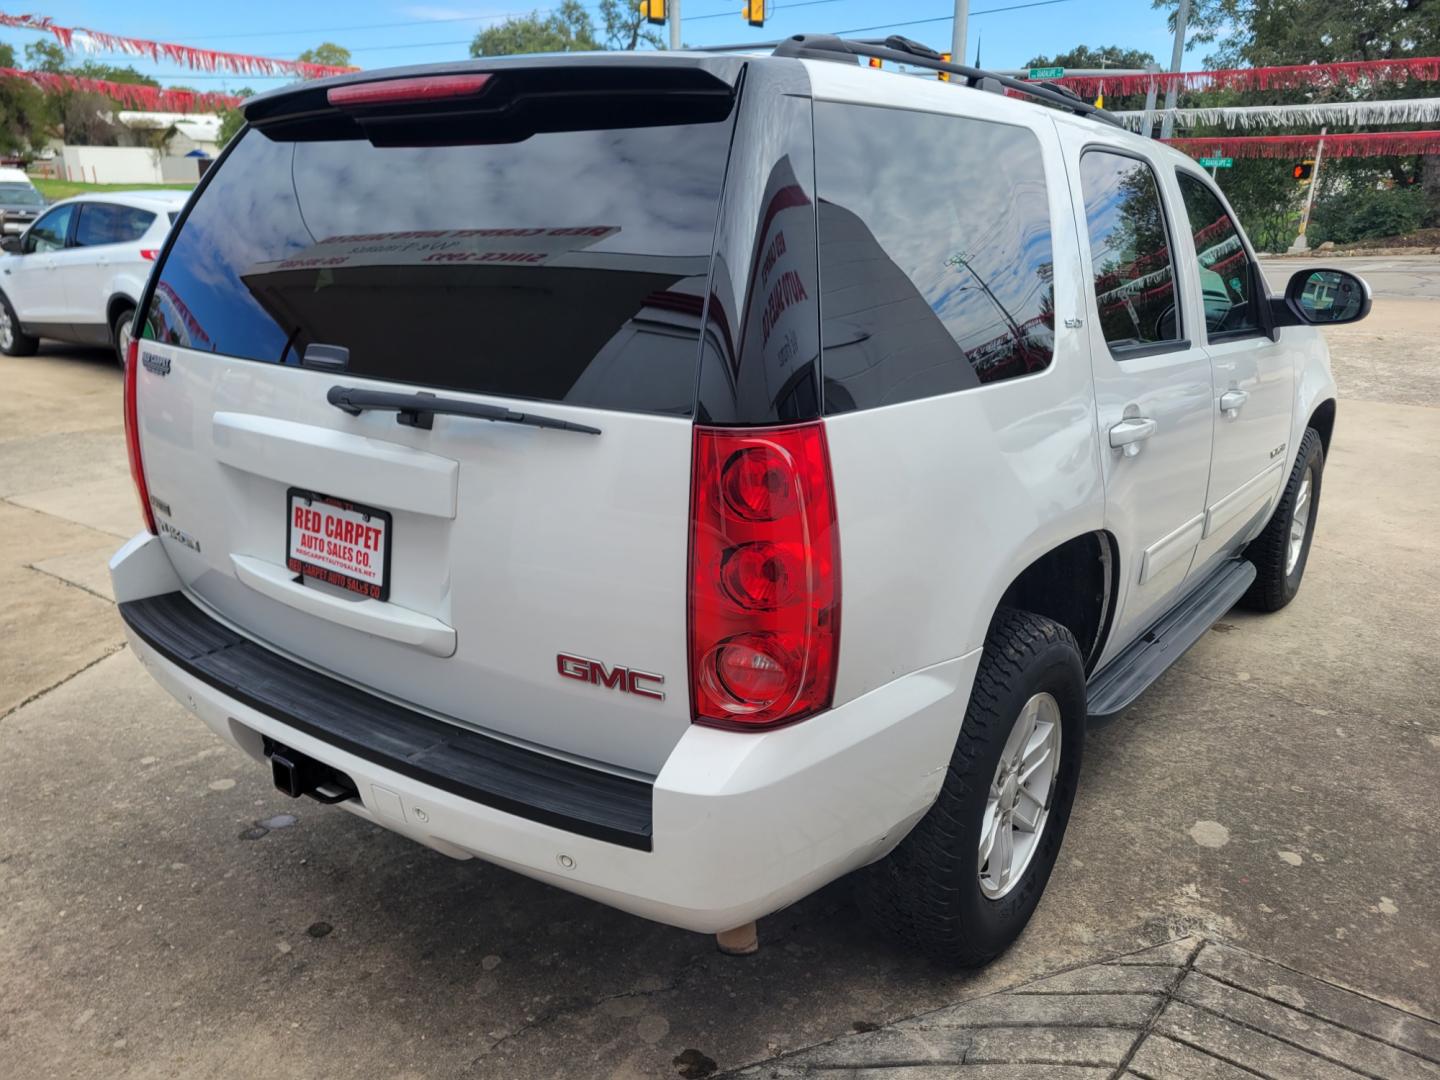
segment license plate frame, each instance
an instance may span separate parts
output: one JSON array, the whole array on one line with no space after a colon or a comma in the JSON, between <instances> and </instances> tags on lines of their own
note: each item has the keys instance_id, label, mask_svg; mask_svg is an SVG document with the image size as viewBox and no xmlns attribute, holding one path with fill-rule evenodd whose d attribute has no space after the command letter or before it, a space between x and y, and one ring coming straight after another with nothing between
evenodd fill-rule
<instances>
[{"instance_id":1,"label":"license plate frame","mask_svg":"<svg viewBox=\"0 0 1440 1080\"><path fill-rule=\"evenodd\" d=\"M393 516L389 511L307 489L293 486L287 489L285 547L287 568L305 578L312 578L345 589L366 598L384 602L389 600L391 584L391 560L394 543ZM318 503L352 517L359 516L367 524L379 523L382 527L382 550L379 583L347 573L340 569L301 557L293 549L292 541L295 531L296 499L305 500L308 509Z\"/></svg>"}]
</instances>

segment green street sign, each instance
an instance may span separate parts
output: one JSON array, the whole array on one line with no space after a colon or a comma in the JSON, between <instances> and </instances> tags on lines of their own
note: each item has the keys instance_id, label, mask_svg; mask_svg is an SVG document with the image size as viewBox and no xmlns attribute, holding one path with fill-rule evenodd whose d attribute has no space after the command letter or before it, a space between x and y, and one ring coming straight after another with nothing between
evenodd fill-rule
<instances>
[{"instance_id":1,"label":"green street sign","mask_svg":"<svg viewBox=\"0 0 1440 1080\"><path fill-rule=\"evenodd\" d=\"M1033 67L1029 69L1029 78L1032 80L1045 80L1063 78L1065 70L1064 67Z\"/></svg>"},{"instance_id":2,"label":"green street sign","mask_svg":"<svg viewBox=\"0 0 1440 1080\"><path fill-rule=\"evenodd\" d=\"M1233 167L1233 158L1228 157L1199 158L1199 164L1205 168L1229 168Z\"/></svg>"}]
</instances>

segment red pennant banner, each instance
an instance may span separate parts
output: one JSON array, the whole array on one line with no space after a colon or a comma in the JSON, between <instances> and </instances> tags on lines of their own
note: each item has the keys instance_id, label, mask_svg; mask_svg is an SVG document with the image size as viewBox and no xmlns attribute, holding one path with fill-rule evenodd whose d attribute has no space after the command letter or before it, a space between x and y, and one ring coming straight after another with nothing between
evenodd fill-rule
<instances>
[{"instance_id":1,"label":"red pennant banner","mask_svg":"<svg viewBox=\"0 0 1440 1080\"><path fill-rule=\"evenodd\" d=\"M1290 158L1313 154L1323 138L1318 134L1183 138L1167 140L1170 145L1193 157L1224 156L1239 158ZM1440 154L1440 130L1328 134L1323 136L1325 157L1404 156L1422 154Z\"/></svg>"},{"instance_id":2,"label":"red pennant banner","mask_svg":"<svg viewBox=\"0 0 1440 1080\"><path fill-rule=\"evenodd\" d=\"M185 113L218 111L238 107L242 99L233 95L210 92L200 93L86 78L69 74L31 71L0 67L0 78L16 78L28 81L47 92L82 91L98 93L136 110Z\"/></svg>"},{"instance_id":3,"label":"red pennant banner","mask_svg":"<svg viewBox=\"0 0 1440 1080\"><path fill-rule=\"evenodd\" d=\"M30 15L9 15L0 13L0 25L47 32L53 35L65 50L72 51L78 46L91 51L106 51L150 59L156 62L166 61L203 71L223 70L244 75L292 75L303 78L316 78L346 73L358 69L262 57L246 54L223 52L123 36L86 28L57 26L50 17Z\"/></svg>"},{"instance_id":4,"label":"red pennant banner","mask_svg":"<svg viewBox=\"0 0 1440 1080\"><path fill-rule=\"evenodd\" d=\"M1123 95L1145 93L1152 83L1163 93L1173 82L1183 89L1200 91L1221 89L1240 90L1287 89L1370 83L1390 84L1411 81L1440 81L1440 56L1393 59L1152 74L1101 76L1067 76L1050 81L1070 88L1082 97L1093 100L1098 94Z\"/></svg>"}]
</instances>

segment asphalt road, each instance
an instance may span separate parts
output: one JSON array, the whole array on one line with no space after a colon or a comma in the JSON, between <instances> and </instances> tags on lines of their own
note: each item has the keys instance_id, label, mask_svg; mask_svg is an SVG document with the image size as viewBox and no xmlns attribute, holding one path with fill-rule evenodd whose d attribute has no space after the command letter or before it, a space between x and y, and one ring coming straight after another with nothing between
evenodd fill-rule
<instances>
[{"instance_id":1,"label":"asphalt road","mask_svg":"<svg viewBox=\"0 0 1440 1080\"><path fill-rule=\"evenodd\" d=\"M282 797L250 760L224 746L146 677L123 644L103 562L137 525L119 418L120 375L104 355L50 349L0 365L0 767L0 1077L672 1077L740 1067L1037 979L1183 938L1238 947L1326 985L1344 985L1411 1017L1440 1016L1440 856L1435 839L1440 767L1440 390L1435 259L1361 271L1386 282L1370 322L1330 333L1342 400L1315 545L1300 597L1274 617L1233 612L1133 707L1089 740L1077 807L1055 877L1030 929L1005 957L981 973L958 973L897 949L858 920L843 881L761 923L762 951L748 960L720 957L709 939L634 919L479 862L457 863L331 809Z\"/></svg>"},{"instance_id":2,"label":"asphalt road","mask_svg":"<svg viewBox=\"0 0 1440 1080\"><path fill-rule=\"evenodd\" d=\"M1282 292L1292 273L1304 267L1324 266L1347 270L1366 278L1376 298L1399 299L1432 299L1440 297L1440 255L1335 256L1329 253L1314 252L1305 256L1290 256L1263 259L1262 264L1269 284L1276 293Z\"/></svg>"}]
</instances>

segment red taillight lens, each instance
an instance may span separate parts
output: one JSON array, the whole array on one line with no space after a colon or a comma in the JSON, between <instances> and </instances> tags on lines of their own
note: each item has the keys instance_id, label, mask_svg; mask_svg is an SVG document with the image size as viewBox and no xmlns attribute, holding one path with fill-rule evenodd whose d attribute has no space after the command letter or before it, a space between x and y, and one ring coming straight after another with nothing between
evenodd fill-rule
<instances>
[{"instance_id":1,"label":"red taillight lens","mask_svg":"<svg viewBox=\"0 0 1440 1080\"><path fill-rule=\"evenodd\" d=\"M158 257L159 249L141 249L139 253L142 259L146 261L155 261Z\"/></svg>"},{"instance_id":2,"label":"red taillight lens","mask_svg":"<svg viewBox=\"0 0 1440 1080\"><path fill-rule=\"evenodd\" d=\"M823 423L817 422L766 429L696 428L693 460L689 603L692 715L696 722L749 729L768 727L804 718L829 707L834 691L840 608L839 551L829 459Z\"/></svg>"},{"instance_id":3,"label":"red taillight lens","mask_svg":"<svg viewBox=\"0 0 1440 1080\"><path fill-rule=\"evenodd\" d=\"M446 100L479 93L493 77L489 74L465 74L415 77L353 84L333 87L327 91L327 100L330 105L341 108Z\"/></svg>"},{"instance_id":4,"label":"red taillight lens","mask_svg":"<svg viewBox=\"0 0 1440 1080\"><path fill-rule=\"evenodd\" d=\"M139 357L139 339L132 339L127 347L124 386L124 402L123 411L127 450L131 474L138 495L143 520L149 533L158 534L150 503L140 448L137 401Z\"/></svg>"}]
</instances>

